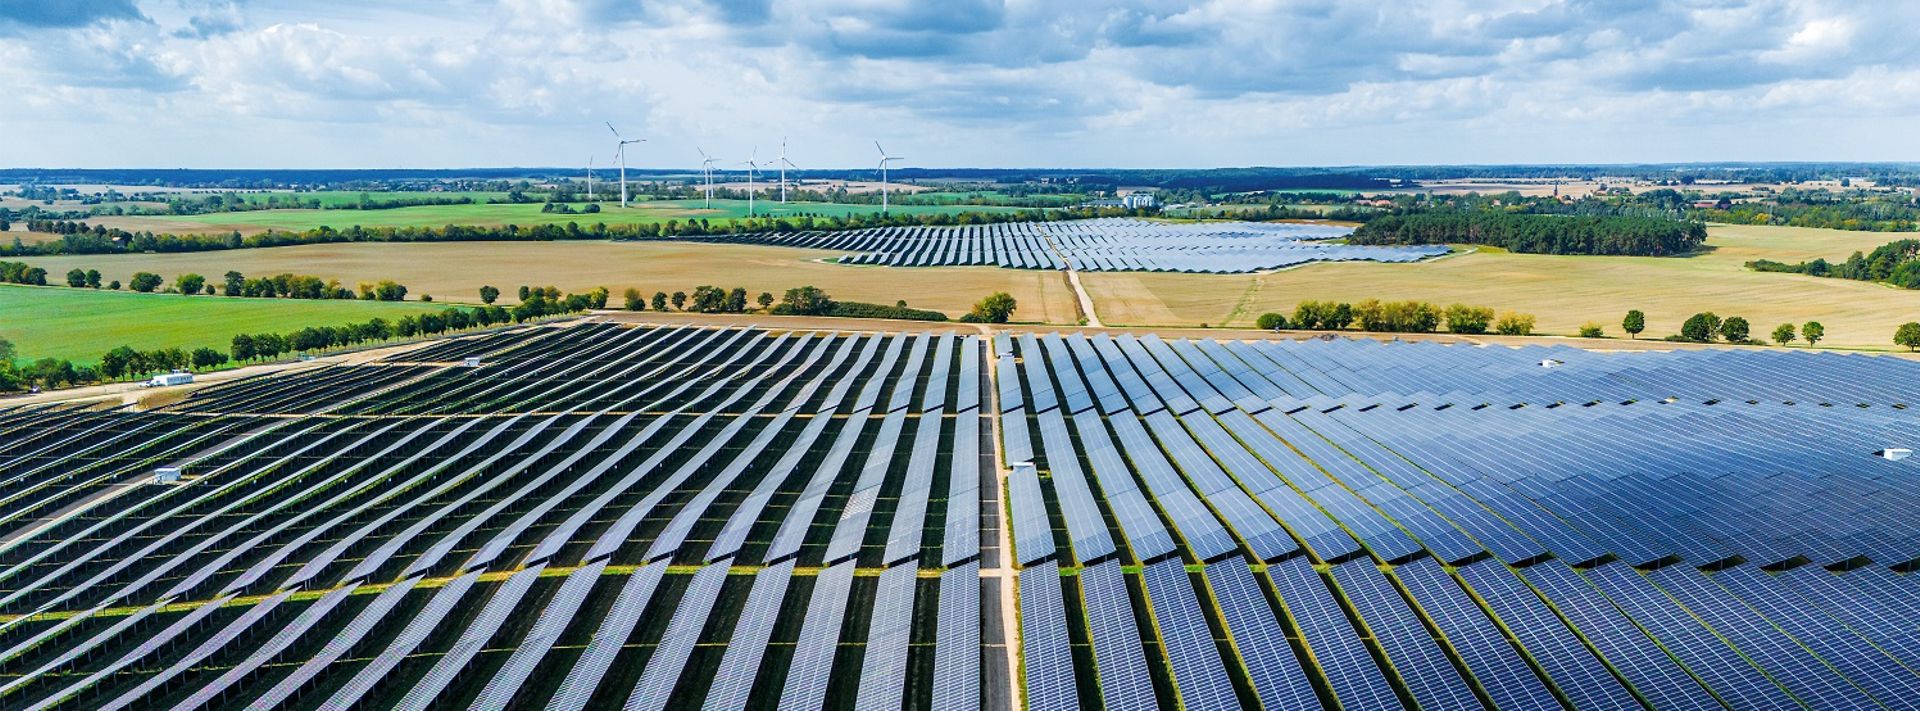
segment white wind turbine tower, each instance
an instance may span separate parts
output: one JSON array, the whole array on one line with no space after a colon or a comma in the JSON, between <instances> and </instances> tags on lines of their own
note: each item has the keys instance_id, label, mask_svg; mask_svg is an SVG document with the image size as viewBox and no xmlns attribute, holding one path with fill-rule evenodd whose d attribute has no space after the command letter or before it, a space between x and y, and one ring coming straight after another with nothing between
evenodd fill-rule
<instances>
[{"instance_id":1,"label":"white wind turbine tower","mask_svg":"<svg viewBox=\"0 0 1920 711\"><path fill-rule=\"evenodd\" d=\"M625 146L632 143L645 142L645 139L624 139L608 121L606 125L615 136L618 141L616 154L620 165L620 176L621 198L620 203L623 208L628 207L628 192L625 173Z\"/></svg>"},{"instance_id":2,"label":"white wind turbine tower","mask_svg":"<svg viewBox=\"0 0 1920 711\"><path fill-rule=\"evenodd\" d=\"M786 172L789 167L798 168L788 160L786 156L786 138L782 137L781 152L777 162L780 164L780 203L784 205L787 201L787 181Z\"/></svg>"},{"instance_id":3,"label":"white wind turbine tower","mask_svg":"<svg viewBox=\"0 0 1920 711\"><path fill-rule=\"evenodd\" d=\"M754 189L755 171L757 167L757 147L755 147L750 155L750 158L742 163L747 167L748 180L746 188L749 199L749 216L751 217L755 215Z\"/></svg>"},{"instance_id":4,"label":"white wind turbine tower","mask_svg":"<svg viewBox=\"0 0 1920 711\"><path fill-rule=\"evenodd\" d=\"M705 188L705 207L711 208L711 201L713 193L713 166L718 160L705 153L703 149L696 147L703 159L702 163L703 177Z\"/></svg>"},{"instance_id":5,"label":"white wind turbine tower","mask_svg":"<svg viewBox=\"0 0 1920 711\"><path fill-rule=\"evenodd\" d=\"M587 202L594 202L595 198L593 188L593 177L594 157L590 155L589 161L586 172L587 190Z\"/></svg>"},{"instance_id":6,"label":"white wind turbine tower","mask_svg":"<svg viewBox=\"0 0 1920 711\"><path fill-rule=\"evenodd\" d=\"M888 155L876 140L874 144L882 157L878 164L881 174L881 184L883 200L882 213L886 214L889 208L888 177L888 162L902 160L901 157Z\"/></svg>"}]
</instances>

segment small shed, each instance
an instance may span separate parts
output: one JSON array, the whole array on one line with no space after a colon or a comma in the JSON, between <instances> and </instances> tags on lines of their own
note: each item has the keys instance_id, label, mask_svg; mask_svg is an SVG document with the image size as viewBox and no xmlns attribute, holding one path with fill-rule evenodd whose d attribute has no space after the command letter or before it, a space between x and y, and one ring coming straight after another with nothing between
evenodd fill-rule
<instances>
[{"instance_id":1,"label":"small shed","mask_svg":"<svg viewBox=\"0 0 1920 711\"><path fill-rule=\"evenodd\" d=\"M180 468L176 466L163 466L155 469L153 483L158 484L176 484L180 482L182 473Z\"/></svg>"},{"instance_id":2,"label":"small shed","mask_svg":"<svg viewBox=\"0 0 1920 711\"><path fill-rule=\"evenodd\" d=\"M1538 364L1543 368L1557 368L1563 366L1565 362L1555 359L1550 358L1544 359Z\"/></svg>"},{"instance_id":3,"label":"small shed","mask_svg":"<svg viewBox=\"0 0 1920 711\"><path fill-rule=\"evenodd\" d=\"M147 383L147 387L167 387L192 383L194 379L192 372L176 371L169 373L153 376Z\"/></svg>"},{"instance_id":4,"label":"small shed","mask_svg":"<svg viewBox=\"0 0 1920 711\"><path fill-rule=\"evenodd\" d=\"M481 358L477 356L471 356L463 359L462 365L465 367L479 367L483 364Z\"/></svg>"},{"instance_id":5,"label":"small shed","mask_svg":"<svg viewBox=\"0 0 1920 711\"><path fill-rule=\"evenodd\" d=\"M1913 452L1910 448L1888 448L1876 452L1875 455L1892 461L1899 461L1907 458L1911 456Z\"/></svg>"}]
</instances>

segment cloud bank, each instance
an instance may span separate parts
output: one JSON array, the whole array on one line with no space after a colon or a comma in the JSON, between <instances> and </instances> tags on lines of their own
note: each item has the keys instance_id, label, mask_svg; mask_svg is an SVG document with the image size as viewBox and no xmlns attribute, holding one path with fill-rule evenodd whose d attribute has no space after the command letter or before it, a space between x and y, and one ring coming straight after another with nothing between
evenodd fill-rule
<instances>
[{"instance_id":1,"label":"cloud bank","mask_svg":"<svg viewBox=\"0 0 1920 711\"><path fill-rule=\"evenodd\" d=\"M649 139L630 161L647 167L697 164L696 145L734 160L788 137L794 162L817 168L868 165L875 138L922 166L1159 166L1741 160L1912 160L1920 157L1913 126L1920 100L1920 48L1901 34L1920 24L1920 4L1784 0L1201 0L1197 2L993 0L415 0L359 10L349 4L216 0L77 0L0 4L0 166L429 167L579 164L612 153L602 120Z\"/></svg>"}]
</instances>

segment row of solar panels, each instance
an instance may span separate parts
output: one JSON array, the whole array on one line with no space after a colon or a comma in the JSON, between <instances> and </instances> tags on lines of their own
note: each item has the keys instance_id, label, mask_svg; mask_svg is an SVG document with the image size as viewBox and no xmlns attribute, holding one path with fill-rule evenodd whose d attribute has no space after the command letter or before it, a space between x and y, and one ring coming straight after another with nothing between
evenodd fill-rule
<instances>
[{"instance_id":1,"label":"row of solar panels","mask_svg":"<svg viewBox=\"0 0 1920 711\"><path fill-rule=\"evenodd\" d=\"M998 362L1002 429L1009 461L1037 460L1048 473L1075 558L1094 562L1117 552L1094 491L1102 492L1138 560L1151 560L1173 552L1166 530L1143 500L1155 501L1194 556L1205 561L1236 550L1236 537L1258 558L1273 560L1307 547L1325 560L1340 560L1367 550L1389 562L1427 553L1453 563L1491 554L1511 563L1553 555L1580 564L1616 558L1643 565L1677 558L1702 566L1743 558L1773 565L1801 558L1829 565L1862 558L1896 566L1920 559L1920 523L1900 513L1920 503L1911 465L1868 455L1893 443L1920 440L1920 427L1898 409L1654 402L1586 407L1485 407L1316 408L1283 391L1282 367L1257 346L1130 337L1027 336L1001 338ZM1050 531L1014 532L1023 564L1053 555ZM1015 493L1040 489L1017 481ZM1409 355L1446 351L1405 349Z\"/></svg>"},{"instance_id":2,"label":"row of solar panels","mask_svg":"<svg viewBox=\"0 0 1920 711\"><path fill-rule=\"evenodd\" d=\"M850 252L839 260L845 263L902 266L989 265L1014 268L1095 271L1151 271L1213 273L1240 273L1275 269L1313 262L1350 261L1409 262L1446 254L1445 246L1353 246L1325 242L1348 234L1350 229L1326 225L1289 223L1163 223L1121 217L1069 222L1021 223L943 227L887 227L838 232L815 231L693 237L697 241L758 244Z\"/></svg>"},{"instance_id":3,"label":"row of solar panels","mask_svg":"<svg viewBox=\"0 0 1920 711\"><path fill-rule=\"evenodd\" d=\"M1901 651L1918 642L1920 585L1904 570L1920 561L1920 525L1904 514L1920 503L1913 465L1870 456L1888 443L1920 440L1920 428L1896 408L1747 403L1755 398L1802 398L1846 377L1883 387L1913 364L1893 359L1792 355L1754 359L1741 352L1556 354L1589 371L1552 391L1574 394L1539 406L1485 407L1473 402L1527 402L1532 393L1477 392L1389 407L1328 399L1327 391L1390 393L1419 378L1510 369L1480 384L1539 371L1537 350L1313 342L1248 344L1133 337L998 336L995 340L1004 447L1016 467L1008 485L1023 618L1027 700L1036 708L1139 707L1146 697L1160 704L1383 707L1619 707L1623 705L1847 708L1910 706L1918 667ZM1620 400L1659 371L1693 365L1712 401ZM1093 654L1076 658L1052 620L1086 628ZM1852 607L1862 603L1896 627L1868 632ZM1144 566L1131 587L1110 582L1120 565ZM1249 567L1266 571L1259 585L1239 579ZM1595 397L1580 395L1582 383L1609 389ZM1184 563L1205 564L1197 576L1181 576ZM1139 646L1163 651L1142 665Z\"/></svg>"},{"instance_id":4,"label":"row of solar panels","mask_svg":"<svg viewBox=\"0 0 1920 711\"><path fill-rule=\"evenodd\" d=\"M187 484L113 498L110 515L57 520L0 550L0 667L0 703L8 707L361 707L514 706L668 708L702 697L710 708L741 708L750 703L812 708L849 695L871 709L928 704L969 709L980 700L981 339L950 334L776 334L750 329L585 327L533 330L486 353L481 367L363 364L308 373L329 383L427 367L431 375L328 390L293 406L325 417L258 417L210 408L258 408L290 379L264 377L205 391L170 413L137 415L189 428L231 421L240 433L189 459ZM155 461L105 450L63 460L133 475ZM0 442L0 467L30 455L28 444ZM755 684L770 669L784 681Z\"/></svg>"}]
</instances>

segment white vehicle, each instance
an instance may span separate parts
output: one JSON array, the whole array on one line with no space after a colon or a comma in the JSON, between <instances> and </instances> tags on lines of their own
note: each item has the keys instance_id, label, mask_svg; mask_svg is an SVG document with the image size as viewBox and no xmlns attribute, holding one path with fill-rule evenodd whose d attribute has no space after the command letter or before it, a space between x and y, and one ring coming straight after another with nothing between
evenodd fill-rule
<instances>
[{"instance_id":1,"label":"white vehicle","mask_svg":"<svg viewBox=\"0 0 1920 711\"><path fill-rule=\"evenodd\" d=\"M187 384L193 382L194 378L192 373L181 371L173 372L154 376L146 383L146 387L166 387Z\"/></svg>"}]
</instances>

